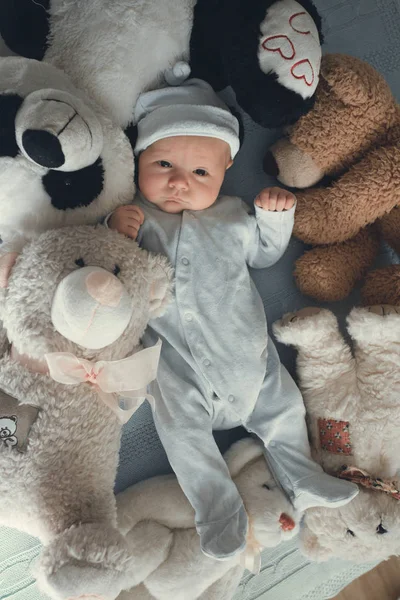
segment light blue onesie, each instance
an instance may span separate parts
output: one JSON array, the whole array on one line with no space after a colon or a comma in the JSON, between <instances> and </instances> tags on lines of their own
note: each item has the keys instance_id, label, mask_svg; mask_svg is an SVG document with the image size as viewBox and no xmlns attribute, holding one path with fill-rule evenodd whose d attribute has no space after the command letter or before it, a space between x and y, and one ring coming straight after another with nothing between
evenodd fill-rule
<instances>
[{"instance_id":1,"label":"light blue onesie","mask_svg":"<svg viewBox=\"0 0 400 600\"><path fill-rule=\"evenodd\" d=\"M165 315L151 321L143 341L146 347L153 345L159 337L163 342L157 382L150 386L155 399L154 418L157 431L182 488L195 510L196 524L203 552L217 558L226 558L246 546L247 516L240 496L212 435L212 429L226 429L241 425L264 441L267 461L283 489L300 510L317 504L312 482L322 476L322 469L311 460L305 420L305 408L298 388L280 361L275 347L268 334L263 304L246 265L256 268L269 267L278 261L286 249L292 232L295 208L282 212L271 212L255 207L255 216L249 214L249 209L239 198L222 196L209 209L172 214L164 212L138 194L135 202L144 212L145 220L138 234L138 244L148 250L166 255L175 269L175 297ZM348 484L336 479L344 496L349 494Z\"/></svg>"}]
</instances>

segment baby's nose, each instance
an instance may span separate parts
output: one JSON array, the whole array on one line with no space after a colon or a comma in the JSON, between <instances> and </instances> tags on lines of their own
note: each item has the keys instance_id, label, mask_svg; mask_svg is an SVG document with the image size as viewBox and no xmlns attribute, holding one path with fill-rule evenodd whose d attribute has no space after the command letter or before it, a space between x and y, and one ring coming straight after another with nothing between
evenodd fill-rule
<instances>
[{"instance_id":1,"label":"baby's nose","mask_svg":"<svg viewBox=\"0 0 400 600\"><path fill-rule=\"evenodd\" d=\"M100 305L108 307L117 307L121 299L123 292L123 287L121 282L111 273L99 271L93 271L87 275L85 282L87 290L91 297L97 301Z\"/></svg>"},{"instance_id":2,"label":"baby's nose","mask_svg":"<svg viewBox=\"0 0 400 600\"><path fill-rule=\"evenodd\" d=\"M170 187L173 187L183 189L187 189L188 185L187 177L185 177L185 175L181 173L175 173L177 174L173 174L170 176L169 183Z\"/></svg>"}]
</instances>

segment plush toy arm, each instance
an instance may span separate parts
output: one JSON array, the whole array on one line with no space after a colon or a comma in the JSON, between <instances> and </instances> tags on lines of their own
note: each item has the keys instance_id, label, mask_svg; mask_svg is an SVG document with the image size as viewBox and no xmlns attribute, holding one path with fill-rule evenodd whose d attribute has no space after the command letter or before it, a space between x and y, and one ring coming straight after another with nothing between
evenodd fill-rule
<instances>
[{"instance_id":1,"label":"plush toy arm","mask_svg":"<svg viewBox=\"0 0 400 600\"><path fill-rule=\"evenodd\" d=\"M49 5L49 0L2 0L0 3L0 34L3 39L12 52L24 57L38 60L42 60L46 50L49 31L49 15L48 11Z\"/></svg>"},{"instance_id":2,"label":"plush toy arm","mask_svg":"<svg viewBox=\"0 0 400 600\"><path fill-rule=\"evenodd\" d=\"M301 389L306 391L320 389L325 393L329 386L336 390L335 395L337 396L341 387L343 395L348 392L348 386L356 386L354 363L350 349L344 340L339 330L336 318L330 311L316 308L307 308L294 313L287 315L280 321L274 324L274 334L281 343L292 345L298 350L297 365ZM338 386L338 381L343 382L345 377L348 385Z\"/></svg>"},{"instance_id":3,"label":"plush toy arm","mask_svg":"<svg viewBox=\"0 0 400 600\"><path fill-rule=\"evenodd\" d=\"M297 206L293 234L305 242L313 244L327 244L344 241L356 235L360 229L391 211L400 201L400 151L397 145L374 149L337 181L327 188L315 188L297 193Z\"/></svg>"},{"instance_id":4,"label":"plush toy arm","mask_svg":"<svg viewBox=\"0 0 400 600\"><path fill-rule=\"evenodd\" d=\"M312 297L321 302L329 301L333 302L345 298L350 292L358 280L362 278L366 271L372 264L379 250L379 239L374 225L361 230L354 238L337 244L318 246L307 252L296 261L295 278L298 286L304 295Z\"/></svg>"},{"instance_id":5,"label":"plush toy arm","mask_svg":"<svg viewBox=\"0 0 400 600\"><path fill-rule=\"evenodd\" d=\"M194 511L184 494L175 476L169 475L156 477L140 482L117 495L118 529L125 535L142 521L154 521L167 527L185 529L194 527Z\"/></svg>"},{"instance_id":6,"label":"plush toy arm","mask_svg":"<svg viewBox=\"0 0 400 600\"><path fill-rule=\"evenodd\" d=\"M388 305L400 306L400 265L396 264L372 271L367 276L362 291L363 304L367 305L390 304Z\"/></svg>"},{"instance_id":7,"label":"plush toy arm","mask_svg":"<svg viewBox=\"0 0 400 600\"><path fill-rule=\"evenodd\" d=\"M393 210L380 219L377 223L377 226L381 236L399 255L400 253L400 206L393 208Z\"/></svg>"},{"instance_id":8,"label":"plush toy arm","mask_svg":"<svg viewBox=\"0 0 400 600\"><path fill-rule=\"evenodd\" d=\"M126 539L133 559L132 567L127 575L132 587L136 586L143 582L166 561L173 543L174 533L168 528L153 522L141 522L126 535Z\"/></svg>"}]
</instances>

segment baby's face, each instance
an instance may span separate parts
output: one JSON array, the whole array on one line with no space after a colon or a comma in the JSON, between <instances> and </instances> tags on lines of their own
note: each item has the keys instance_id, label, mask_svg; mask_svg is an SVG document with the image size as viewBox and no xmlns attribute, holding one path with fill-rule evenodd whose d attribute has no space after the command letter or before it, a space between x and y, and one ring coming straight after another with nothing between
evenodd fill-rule
<instances>
[{"instance_id":1,"label":"baby's face","mask_svg":"<svg viewBox=\"0 0 400 600\"><path fill-rule=\"evenodd\" d=\"M229 145L225 142L215 138L195 136L178 136L163 139L153 144L140 154L139 161L139 187L145 198L156 205L165 212L174 213L179 213L185 210L202 210L207 208L215 202L219 194L226 170L232 164Z\"/></svg>"}]
</instances>

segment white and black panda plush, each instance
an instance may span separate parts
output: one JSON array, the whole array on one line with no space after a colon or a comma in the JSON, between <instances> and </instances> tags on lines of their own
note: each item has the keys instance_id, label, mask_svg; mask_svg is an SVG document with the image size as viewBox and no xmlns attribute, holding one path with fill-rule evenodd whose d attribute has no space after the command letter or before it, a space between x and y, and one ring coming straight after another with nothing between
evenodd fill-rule
<instances>
[{"instance_id":1,"label":"white and black panda plush","mask_svg":"<svg viewBox=\"0 0 400 600\"><path fill-rule=\"evenodd\" d=\"M0 235L3 242L0 251L19 251L26 241L47 229L74 224L95 223L108 212L121 204L131 202L134 192L134 164L132 147L122 128L112 122L106 114L87 99L83 93L73 86L69 78L61 71L46 63L19 57L2 57L0 61Z\"/></svg>"},{"instance_id":2,"label":"white and black panda plush","mask_svg":"<svg viewBox=\"0 0 400 600\"><path fill-rule=\"evenodd\" d=\"M132 201L134 193L134 163L131 145L124 131L132 120L137 97L144 90L162 84L166 73L182 58L187 58L194 0L136 0L87 0L80 2L72 0L0 0L0 34L9 49L22 57L0 57L0 236L7 248L19 250L24 241L47 229L66 225L95 223L118 205Z\"/></svg>"},{"instance_id":3,"label":"white and black panda plush","mask_svg":"<svg viewBox=\"0 0 400 600\"><path fill-rule=\"evenodd\" d=\"M311 0L198 0L194 10L194 22L190 43L192 76L206 79L217 91L230 85L235 92L237 103L255 122L265 127L272 128L290 124L312 108L320 70L322 36L320 16Z\"/></svg>"}]
</instances>

